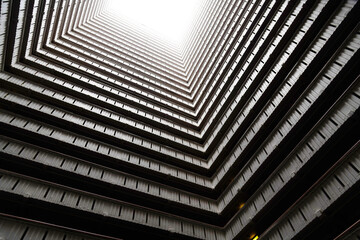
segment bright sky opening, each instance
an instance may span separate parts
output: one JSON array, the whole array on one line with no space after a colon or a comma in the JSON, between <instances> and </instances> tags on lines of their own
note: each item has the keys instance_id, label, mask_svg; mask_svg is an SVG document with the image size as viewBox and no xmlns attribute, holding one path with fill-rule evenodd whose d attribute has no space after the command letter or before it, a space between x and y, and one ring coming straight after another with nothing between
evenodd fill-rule
<instances>
[{"instance_id":1,"label":"bright sky opening","mask_svg":"<svg viewBox=\"0 0 360 240\"><path fill-rule=\"evenodd\" d=\"M113 15L117 16L144 27L155 33L161 38L174 44L178 45L183 42L185 37L187 37L189 32L192 28L191 27L199 13L203 0L110 0L106 7L106 10Z\"/></svg>"}]
</instances>

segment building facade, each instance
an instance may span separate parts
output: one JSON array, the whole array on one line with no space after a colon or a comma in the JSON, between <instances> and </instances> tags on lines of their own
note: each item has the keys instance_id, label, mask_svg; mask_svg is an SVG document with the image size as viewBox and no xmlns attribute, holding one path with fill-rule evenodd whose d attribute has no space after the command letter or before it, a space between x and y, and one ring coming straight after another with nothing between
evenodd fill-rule
<instances>
[{"instance_id":1,"label":"building facade","mask_svg":"<svg viewBox=\"0 0 360 240\"><path fill-rule=\"evenodd\" d=\"M358 1L320 0L203 1L202 9L182 47L178 47L132 25L107 10L106 0L1 0L0 16L0 120L0 239L288 239L356 239L360 237L359 207L360 151L359 147L360 63L360 9Z\"/></svg>"}]
</instances>

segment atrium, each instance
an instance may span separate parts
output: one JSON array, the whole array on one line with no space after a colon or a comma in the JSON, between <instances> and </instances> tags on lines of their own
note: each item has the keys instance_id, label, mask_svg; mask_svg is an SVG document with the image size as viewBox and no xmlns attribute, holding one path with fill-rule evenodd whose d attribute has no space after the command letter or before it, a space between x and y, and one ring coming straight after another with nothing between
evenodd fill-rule
<instances>
[{"instance_id":1,"label":"atrium","mask_svg":"<svg viewBox=\"0 0 360 240\"><path fill-rule=\"evenodd\" d=\"M184 0L180 1L158 0L0 0L0 239L210 239L214 240L241 239L360 239L360 114L360 6L357 0Z\"/></svg>"}]
</instances>

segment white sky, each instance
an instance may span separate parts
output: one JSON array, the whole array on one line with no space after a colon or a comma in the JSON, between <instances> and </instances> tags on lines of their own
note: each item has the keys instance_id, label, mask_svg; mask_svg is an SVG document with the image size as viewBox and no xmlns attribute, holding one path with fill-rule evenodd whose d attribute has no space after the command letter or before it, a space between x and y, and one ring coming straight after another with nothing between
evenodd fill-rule
<instances>
[{"instance_id":1,"label":"white sky","mask_svg":"<svg viewBox=\"0 0 360 240\"><path fill-rule=\"evenodd\" d=\"M203 0L110 0L106 10L115 15L118 15L130 21L143 26L153 31L163 38L173 43L178 44L182 42L191 28L193 22L196 18L200 7Z\"/></svg>"}]
</instances>

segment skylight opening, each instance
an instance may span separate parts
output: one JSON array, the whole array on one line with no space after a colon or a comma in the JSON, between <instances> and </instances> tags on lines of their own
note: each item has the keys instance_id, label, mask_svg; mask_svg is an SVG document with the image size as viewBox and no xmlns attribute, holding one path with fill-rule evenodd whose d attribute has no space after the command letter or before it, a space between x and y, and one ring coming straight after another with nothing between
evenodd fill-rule
<instances>
[{"instance_id":1,"label":"skylight opening","mask_svg":"<svg viewBox=\"0 0 360 240\"><path fill-rule=\"evenodd\" d=\"M186 39L192 28L192 26L197 16L202 5L203 0L109 0L104 9L112 15L128 21L136 26L147 29L152 33L156 35L161 39L168 42L173 45L180 46Z\"/></svg>"}]
</instances>

